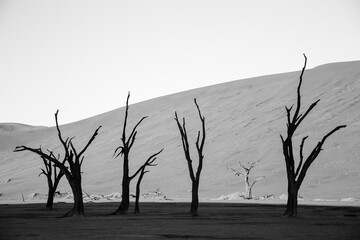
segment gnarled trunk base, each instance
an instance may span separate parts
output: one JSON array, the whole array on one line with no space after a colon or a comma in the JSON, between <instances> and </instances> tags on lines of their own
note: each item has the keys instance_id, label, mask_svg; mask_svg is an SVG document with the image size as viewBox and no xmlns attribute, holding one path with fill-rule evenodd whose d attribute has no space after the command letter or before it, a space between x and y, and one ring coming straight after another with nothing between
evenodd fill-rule
<instances>
[{"instance_id":1,"label":"gnarled trunk base","mask_svg":"<svg viewBox=\"0 0 360 240\"><path fill-rule=\"evenodd\" d=\"M77 179L74 178L69 181L72 189L74 200L74 204L73 209L66 213L63 217L69 217L73 216L82 217L84 216L84 208L81 183L81 178Z\"/></svg>"},{"instance_id":2,"label":"gnarled trunk base","mask_svg":"<svg viewBox=\"0 0 360 240\"><path fill-rule=\"evenodd\" d=\"M120 205L117 210L113 213L110 215L117 215L115 214L123 215L127 215L130 203L129 194L130 196L130 181L127 182L129 183L123 181L122 197L122 201L121 201Z\"/></svg>"},{"instance_id":3,"label":"gnarled trunk base","mask_svg":"<svg viewBox=\"0 0 360 240\"><path fill-rule=\"evenodd\" d=\"M297 216L298 198L298 189L294 189L296 188L294 186L288 193L287 205L286 210L283 215L285 217L295 217Z\"/></svg>"},{"instance_id":4,"label":"gnarled trunk base","mask_svg":"<svg viewBox=\"0 0 360 240\"><path fill-rule=\"evenodd\" d=\"M123 215L127 215L129 207L129 200L122 199L122 201L120 205L117 210L113 213L110 215L117 215L115 214Z\"/></svg>"}]
</instances>

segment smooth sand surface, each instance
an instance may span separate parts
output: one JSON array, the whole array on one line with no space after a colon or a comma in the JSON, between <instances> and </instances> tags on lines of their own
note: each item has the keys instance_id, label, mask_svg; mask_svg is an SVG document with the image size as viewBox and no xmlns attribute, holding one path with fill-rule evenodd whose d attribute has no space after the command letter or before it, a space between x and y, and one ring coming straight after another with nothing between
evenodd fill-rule
<instances>
[{"instance_id":1,"label":"smooth sand surface","mask_svg":"<svg viewBox=\"0 0 360 240\"><path fill-rule=\"evenodd\" d=\"M197 98L198 103L206 120L207 137L204 149L204 162L199 191L201 198L215 198L232 193L244 191L243 179L236 177L225 165L235 166L239 159L243 162L261 160L251 173L251 180L265 175L265 180L258 181L253 190L253 196L262 196L272 194L277 197L286 192L286 175L284 158L282 154L280 134L286 134L286 116L285 105L290 106L295 104L297 87L300 71L234 81L165 96L135 104L131 104L128 125L131 129L144 116L149 116L139 127L136 141L130 155L130 173L134 173L141 164L152 154L164 148L157 160L158 166L152 167L142 182L142 193L158 189L170 198L190 198L191 183L173 112L177 111L180 118L186 118L191 151L194 158L193 165L197 166L195 142L200 123L193 98ZM305 199L321 199L340 200L344 198L360 199L360 61L321 65L305 72L302 89L302 113L314 101L322 99L303 122L295 136L294 142L296 159L302 137L309 135L304 148L305 158L322 137L338 125L347 124L346 128L339 131L329 138L323 146L323 150L308 171L300 190L300 195ZM42 128L7 123L0 126L0 200L21 200L23 195L27 202L35 192L44 195L47 191L46 177L38 176L43 163L39 157L29 152L13 152L16 146L23 144L35 148L41 146L44 150L49 149L62 156L63 152L54 127ZM114 150L119 146L123 124L124 107L80 121L60 126L64 137L75 137L73 143L78 149L82 148L98 126L102 125L101 131L87 151L82 168L83 174L83 190L89 194L108 194L121 192L122 159L113 157ZM67 180L63 178L58 189L71 193ZM119 106L125 105L126 99L119 99ZM62 108L58 118L61 125ZM135 183L131 185L133 193Z\"/></svg>"}]
</instances>

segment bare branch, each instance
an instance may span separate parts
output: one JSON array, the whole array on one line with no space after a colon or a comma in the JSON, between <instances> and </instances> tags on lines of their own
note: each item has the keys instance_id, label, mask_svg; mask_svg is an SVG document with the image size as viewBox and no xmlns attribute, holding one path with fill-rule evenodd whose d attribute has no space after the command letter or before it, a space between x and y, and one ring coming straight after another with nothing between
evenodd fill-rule
<instances>
[{"instance_id":1,"label":"bare branch","mask_svg":"<svg viewBox=\"0 0 360 240\"><path fill-rule=\"evenodd\" d=\"M294 123L296 128L297 128L300 124L310 112L317 104L320 100L319 98L318 100L311 104L307 111L306 111L304 115L301 114L298 118L296 118Z\"/></svg>"},{"instance_id":2,"label":"bare branch","mask_svg":"<svg viewBox=\"0 0 360 240\"><path fill-rule=\"evenodd\" d=\"M241 163L243 162L239 161L238 162L238 166L244 170L245 172L249 172L249 171L248 167Z\"/></svg>"},{"instance_id":3,"label":"bare branch","mask_svg":"<svg viewBox=\"0 0 360 240\"><path fill-rule=\"evenodd\" d=\"M44 169L40 168L41 171L39 175L37 176L40 177L43 173L46 177L48 175L47 171L46 173Z\"/></svg>"},{"instance_id":4,"label":"bare branch","mask_svg":"<svg viewBox=\"0 0 360 240\"><path fill-rule=\"evenodd\" d=\"M291 111L293 107L293 104L289 109L286 105L285 107L287 114L287 118L288 124L287 122L288 126L292 124L291 119Z\"/></svg>"},{"instance_id":5,"label":"bare branch","mask_svg":"<svg viewBox=\"0 0 360 240\"><path fill-rule=\"evenodd\" d=\"M252 184L251 183L250 189L253 187L256 182L262 179L265 179L265 177L260 177L256 179L255 179Z\"/></svg>"},{"instance_id":6,"label":"bare branch","mask_svg":"<svg viewBox=\"0 0 360 240\"><path fill-rule=\"evenodd\" d=\"M53 165L54 171L54 177L56 181L57 175L58 177L57 173L57 169L56 165ZM50 169L51 167L51 161L50 163ZM60 172L61 173L62 173L61 169ZM60 174L59 173L59 175L60 175Z\"/></svg>"},{"instance_id":7,"label":"bare branch","mask_svg":"<svg viewBox=\"0 0 360 240\"><path fill-rule=\"evenodd\" d=\"M85 151L86 151L89 146L93 141L98 134L99 129L103 126L99 126L95 131L94 133L86 145L83 149L79 154L78 157L79 155L79 159Z\"/></svg>"},{"instance_id":8,"label":"bare branch","mask_svg":"<svg viewBox=\"0 0 360 240\"><path fill-rule=\"evenodd\" d=\"M124 147L123 146L119 146L119 147L115 149L113 156L117 157L121 154L123 154ZM120 151L116 156L116 154L119 149Z\"/></svg>"},{"instance_id":9,"label":"bare branch","mask_svg":"<svg viewBox=\"0 0 360 240\"><path fill-rule=\"evenodd\" d=\"M302 166L303 160L303 149L305 140L309 137L307 136L303 138L300 146L300 161L295 174L295 178L297 177L300 170Z\"/></svg>"},{"instance_id":10,"label":"bare branch","mask_svg":"<svg viewBox=\"0 0 360 240\"><path fill-rule=\"evenodd\" d=\"M232 170L234 173L234 175L238 176L245 175L243 173L239 172L238 172L233 168L232 168L228 165L226 165L226 166L228 170Z\"/></svg>"},{"instance_id":11,"label":"bare branch","mask_svg":"<svg viewBox=\"0 0 360 240\"><path fill-rule=\"evenodd\" d=\"M185 157L187 161L191 161L190 153L189 149L189 145L187 137L186 129L185 124L185 118L183 118L183 125L180 124L176 111L175 113L175 117L174 119L176 120L181 137L183 149L184 151Z\"/></svg>"},{"instance_id":12,"label":"bare branch","mask_svg":"<svg viewBox=\"0 0 360 240\"><path fill-rule=\"evenodd\" d=\"M33 152L37 154L41 157L44 158L49 161L53 162L53 163L67 174L70 176L70 173L66 167L60 162L57 159L53 158L46 154L42 152L42 151L40 148L38 149L31 148L26 146L17 146L14 151L14 152L29 151Z\"/></svg>"},{"instance_id":13,"label":"bare branch","mask_svg":"<svg viewBox=\"0 0 360 240\"><path fill-rule=\"evenodd\" d=\"M280 133L280 137L283 143L285 142L283 137Z\"/></svg>"},{"instance_id":14,"label":"bare branch","mask_svg":"<svg viewBox=\"0 0 360 240\"><path fill-rule=\"evenodd\" d=\"M125 113L124 122L122 136L122 140L125 145L126 139L126 128L127 122L128 112L129 106L128 104L130 96L130 92L128 92L128 94L126 102Z\"/></svg>"},{"instance_id":15,"label":"bare branch","mask_svg":"<svg viewBox=\"0 0 360 240\"><path fill-rule=\"evenodd\" d=\"M64 148L65 154L64 158L65 160L68 155L69 154L67 145L66 141L63 140L61 132L59 127L58 120L58 114L59 110L57 110L55 114L55 118L56 126L58 134L59 139L62 144Z\"/></svg>"},{"instance_id":16,"label":"bare branch","mask_svg":"<svg viewBox=\"0 0 360 240\"><path fill-rule=\"evenodd\" d=\"M50 164L48 164L46 159L44 158L42 158L43 162L45 166L45 168L47 173L51 172L51 166L51 162L49 162Z\"/></svg>"},{"instance_id":17,"label":"bare branch","mask_svg":"<svg viewBox=\"0 0 360 240\"><path fill-rule=\"evenodd\" d=\"M70 139L69 144L71 148L73 153L74 153L75 159L78 159L79 157L77 153L76 149L73 144L71 140Z\"/></svg>"},{"instance_id":18,"label":"bare branch","mask_svg":"<svg viewBox=\"0 0 360 240\"><path fill-rule=\"evenodd\" d=\"M201 143L199 148L199 143L200 131L198 132L198 136L196 144L198 149L199 153L201 152L202 153L205 141L205 136L206 138L205 134L206 130L205 132L205 117L202 116L199 106L197 103L196 99L195 97L194 101L198 111L199 117L202 123L202 138Z\"/></svg>"},{"instance_id":19,"label":"bare branch","mask_svg":"<svg viewBox=\"0 0 360 240\"><path fill-rule=\"evenodd\" d=\"M134 135L136 131L136 129L141 123L144 119L148 118L148 116L143 116L145 117L142 117L140 121L135 125L130 135L126 144L127 144L128 147L129 145L130 140L132 143L135 139L134 140L132 139L136 137Z\"/></svg>"},{"instance_id":20,"label":"bare branch","mask_svg":"<svg viewBox=\"0 0 360 240\"><path fill-rule=\"evenodd\" d=\"M49 153L50 156L56 159L59 159L57 158L56 158L54 154L53 155L53 151L51 151L48 149L46 149ZM44 160L44 159L43 158L43 160Z\"/></svg>"},{"instance_id":21,"label":"bare branch","mask_svg":"<svg viewBox=\"0 0 360 240\"><path fill-rule=\"evenodd\" d=\"M160 154L163 150L162 148L161 150L154 154L149 157L142 166L140 166L138 170L130 177L130 181L134 178L135 178L137 174L138 174L145 169L146 166L152 166L151 164L156 160L156 156Z\"/></svg>"},{"instance_id":22,"label":"bare branch","mask_svg":"<svg viewBox=\"0 0 360 240\"><path fill-rule=\"evenodd\" d=\"M303 79L303 75L305 71L307 63L307 58L305 54L303 54L304 58L305 58L304 65L302 69L297 90L297 104L295 112L293 118L292 122L295 123L299 113L301 106L301 95L300 91Z\"/></svg>"},{"instance_id":23,"label":"bare branch","mask_svg":"<svg viewBox=\"0 0 360 240\"><path fill-rule=\"evenodd\" d=\"M306 160L299 174L299 176L297 180L297 185L300 186L306 174L306 172L310 166L316 158L322 149L322 145L324 144L326 139L331 135L342 128L344 128L347 126L345 125L340 125L335 128L323 137L323 139L319 142L318 143L312 151Z\"/></svg>"},{"instance_id":24,"label":"bare branch","mask_svg":"<svg viewBox=\"0 0 360 240\"><path fill-rule=\"evenodd\" d=\"M344 128L347 126L345 125L341 125L339 126L338 126L331 131L327 134L325 135L321 141L322 144L321 145L323 144L328 137L334 133L342 128Z\"/></svg>"}]
</instances>

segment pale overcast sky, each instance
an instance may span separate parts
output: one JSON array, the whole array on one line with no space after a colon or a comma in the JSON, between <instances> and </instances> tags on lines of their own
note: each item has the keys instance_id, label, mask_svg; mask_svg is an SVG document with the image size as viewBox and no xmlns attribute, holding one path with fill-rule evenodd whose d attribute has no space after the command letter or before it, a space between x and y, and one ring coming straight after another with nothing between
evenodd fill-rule
<instances>
[{"instance_id":1,"label":"pale overcast sky","mask_svg":"<svg viewBox=\"0 0 360 240\"><path fill-rule=\"evenodd\" d=\"M309 68L331 62L360 60L360 1L356 0L250 0L155 0L91 1L63 0L59 1L43 0L0 0L0 122L16 122L34 125L53 126L55 110L60 109L59 123L67 123L79 120L121 107L125 104L127 92L131 91L131 103L137 102L172 93L234 80L262 75L300 70L303 63L302 53L306 53L309 59Z\"/></svg>"}]
</instances>

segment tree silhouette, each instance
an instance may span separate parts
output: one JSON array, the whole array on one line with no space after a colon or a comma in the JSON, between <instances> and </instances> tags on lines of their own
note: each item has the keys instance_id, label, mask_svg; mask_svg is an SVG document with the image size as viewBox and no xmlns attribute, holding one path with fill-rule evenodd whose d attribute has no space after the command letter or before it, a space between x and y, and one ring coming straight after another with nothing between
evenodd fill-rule
<instances>
[{"instance_id":1,"label":"tree silhouette","mask_svg":"<svg viewBox=\"0 0 360 240\"><path fill-rule=\"evenodd\" d=\"M243 172L242 172L230 167L231 166L227 166L228 169L233 171L235 176L242 176L244 177L245 189L246 190L245 194L246 194L245 198L250 199L252 199L252 189L256 182L262 179L264 179L264 177L260 177L251 182L249 178L251 170L255 167L256 163L260 162L262 160L259 160L255 162L249 162L246 164L242 164L240 160L238 163L239 168L243 170Z\"/></svg>"},{"instance_id":2,"label":"tree silhouette","mask_svg":"<svg viewBox=\"0 0 360 240\"><path fill-rule=\"evenodd\" d=\"M122 190L122 199L120 205L117 210L112 215L118 214L122 215L126 215L128 211L129 207L130 199L130 186L131 180L135 178L142 170L145 164L139 167L139 168L133 175L129 176L129 157L130 151L135 141L137 134L137 128L141 123L147 116L141 118L139 122L134 126L129 136L127 138L126 134L127 120L128 116L130 92L129 92L127 97L125 111L125 115L121 140L121 145L115 149L114 154L115 157L123 156L123 167ZM148 159L153 158L160 154L162 150L157 153L153 155Z\"/></svg>"},{"instance_id":3,"label":"tree silhouette","mask_svg":"<svg viewBox=\"0 0 360 240\"><path fill-rule=\"evenodd\" d=\"M322 147L328 137L340 129L346 127L346 125L342 125L338 126L331 131L322 138L313 149L308 156L304 161L303 150L305 142L308 136L303 137L300 146L300 159L297 167L295 169L295 163L293 149L293 141L292 139L296 130L300 124L315 106L316 106L320 99L312 103L308 109L302 114L300 114L301 102L301 95L300 91L303 78L307 62L307 58L304 53L305 62L300 76L299 83L297 89L297 99L295 112L292 118L291 115L292 105L289 109L286 105L285 107L287 115L287 137L284 139L282 135L280 135L282 142L283 150L283 154L285 159L287 175L288 185L288 195L286 211L285 210L284 216L297 216L298 196L298 192L301 185L305 177L307 171L310 166L316 158L322 149Z\"/></svg>"},{"instance_id":4,"label":"tree silhouette","mask_svg":"<svg viewBox=\"0 0 360 240\"><path fill-rule=\"evenodd\" d=\"M163 150L163 149L149 157L147 161L141 166L141 170L140 173L136 186L136 195L135 204L135 208L134 212L135 214L140 213L139 201L140 195L140 187L144 174L150 171L145 170L147 166L155 166L158 164L154 164L155 159L156 161L156 156L162 152Z\"/></svg>"},{"instance_id":5,"label":"tree silhouette","mask_svg":"<svg viewBox=\"0 0 360 240\"><path fill-rule=\"evenodd\" d=\"M17 146L14 151L16 152L25 151L30 151L35 153L39 155L43 160L45 159L52 163L64 173L71 187L74 199L74 204L73 209L64 215L64 217L71 216L84 216L84 209L82 192L81 179L81 167L84 159L83 155L98 134L98 130L102 127L100 125L95 131L92 136L83 149L79 153L76 149L72 141L75 138L68 138L65 140L63 139L58 123L58 110L55 114L56 127L57 129L59 139L64 149L65 153L62 161L60 161L60 154L56 157L53 152L47 149L47 153L42 151L41 147L37 148L33 148L25 146Z\"/></svg>"},{"instance_id":6,"label":"tree silhouette","mask_svg":"<svg viewBox=\"0 0 360 240\"><path fill-rule=\"evenodd\" d=\"M62 170L57 171L57 167L54 163L53 165L51 161L46 160L46 158L42 157L42 158L45 168L41 168L41 172L39 176L43 174L44 175L46 176L48 184L48 194L46 206L47 209L52 210L53 208L53 202L57 187L61 179L65 174Z\"/></svg>"},{"instance_id":7,"label":"tree silhouette","mask_svg":"<svg viewBox=\"0 0 360 240\"><path fill-rule=\"evenodd\" d=\"M195 97L194 102L197 108L198 112L202 125L202 132L198 131L196 143L196 147L198 155L198 168L195 174L192 164L192 159L190 153L187 131L186 130L185 118L183 118L183 122L181 126L176 111L175 114L175 119L181 135L181 138L186 160L188 164L188 166L191 182L192 180L192 199L190 212L193 216L197 216L198 212L198 207L199 203L198 192L201 172L203 164L203 151L205 140L206 135L205 134L205 117L202 116L200 110ZM200 134L202 137L200 142Z\"/></svg>"}]
</instances>

